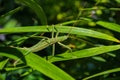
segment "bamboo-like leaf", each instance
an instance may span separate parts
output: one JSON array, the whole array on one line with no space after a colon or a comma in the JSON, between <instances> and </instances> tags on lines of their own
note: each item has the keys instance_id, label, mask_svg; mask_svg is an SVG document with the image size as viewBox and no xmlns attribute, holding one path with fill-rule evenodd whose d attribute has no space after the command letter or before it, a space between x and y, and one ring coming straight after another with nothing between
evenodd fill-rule
<instances>
[{"instance_id":1,"label":"bamboo-like leaf","mask_svg":"<svg viewBox=\"0 0 120 80\"><path fill-rule=\"evenodd\" d=\"M18 1L23 4L24 4L32 9L36 14L40 20L42 24L43 25L47 25L47 19L43 10L41 6L33 0L16 0Z\"/></svg>"},{"instance_id":2,"label":"bamboo-like leaf","mask_svg":"<svg viewBox=\"0 0 120 80\"><path fill-rule=\"evenodd\" d=\"M114 36L107 35L107 34L92 30L83 28L80 28L68 26L64 26L56 25L55 28L56 30L53 31L57 32L58 31L60 33L64 33L73 34L87 36L96 38L108 40L112 41L117 42L119 43L120 41L113 37ZM36 26L27 26L29 27L25 26L27 27L19 27L11 28L7 29L9 28L5 29L0 29L0 33L14 33L29 32L52 32L53 30L53 26L38 26L40 27Z\"/></svg>"},{"instance_id":3,"label":"bamboo-like leaf","mask_svg":"<svg viewBox=\"0 0 120 80\"><path fill-rule=\"evenodd\" d=\"M11 71L24 68L27 66L22 66L20 67L10 67L4 69L7 71Z\"/></svg>"},{"instance_id":4,"label":"bamboo-like leaf","mask_svg":"<svg viewBox=\"0 0 120 80\"><path fill-rule=\"evenodd\" d=\"M22 7L18 7L8 12L7 13L0 16L0 22L4 22L5 21L6 23L6 18L7 16L11 16L17 12L22 9ZM7 20L8 20L8 19L7 18Z\"/></svg>"},{"instance_id":5,"label":"bamboo-like leaf","mask_svg":"<svg viewBox=\"0 0 120 80\"><path fill-rule=\"evenodd\" d=\"M85 78L81 80L86 80L90 79L94 77L101 76L101 75L108 74L120 71L120 68L117 68L113 69L101 72L93 75Z\"/></svg>"},{"instance_id":6,"label":"bamboo-like leaf","mask_svg":"<svg viewBox=\"0 0 120 80\"><path fill-rule=\"evenodd\" d=\"M81 50L69 53L68 52L54 56L55 57L50 58L50 62L54 62L59 61L69 60L81 58L89 57L101 54L112 51L120 49L120 45L114 45L110 46L103 46L97 47L86 49ZM51 56L50 55L50 57L51 57Z\"/></svg>"},{"instance_id":7,"label":"bamboo-like leaf","mask_svg":"<svg viewBox=\"0 0 120 80\"><path fill-rule=\"evenodd\" d=\"M112 57L116 57L116 54L112 53L108 53L106 54Z\"/></svg>"},{"instance_id":8,"label":"bamboo-like leaf","mask_svg":"<svg viewBox=\"0 0 120 80\"><path fill-rule=\"evenodd\" d=\"M14 48L10 48L0 47L0 55L3 56L4 56L15 59L17 60L17 59L22 57L22 59L21 60L29 66L34 69L41 72L42 73L51 78L55 80L76 80L62 70L51 63L47 61L39 56L37 56L37 55L32 53L32 52L25 56L22 56L27 52L29 52L27 50L18 48L19 49Z\"/></svg>"},{"instance_id":9,"label":"bamboo-like leaf","mask_svg":"<svg viewBox=\"0 0 120 80\"><path fill-rule=\"evenodd\" d=\"M94 56L91 58L97 61L104 62L105 62L107 61L103 58L99 56Z\"/></svg>"},{"instance_id":10,"label":"bamboo-like leaf","mask_svg":"<svg viewBox=\"0 0 120 80\"><path fill-rule=\"evenodd\" d=\"M120 32L120 25L113 23L102 21L98 21L97 24L108 29L118 32Z\"/></svg>"},{"instance_id":11,"label":"bamboo-like leaf","mask_svg":"<svg viewBox=\"0 0 120 80\"><path fill-rule=\"evenodd\" d=\"M10 16L22 9L22 7L18 7L10 11L5 14L0 16L0 19L3 18L7 17L5 16Z\"/></svg>"},{"instance_id":12,"label":"bamboo-like leaf","mask_svg":"<svg viewBox=\"0 0 120 80\"><path fill-rule=\"evenodd\" d=\"M8 61L10 59L4 59L6 60L0 61L0 70L2 70Z\"/></svg>"}]
</instances>

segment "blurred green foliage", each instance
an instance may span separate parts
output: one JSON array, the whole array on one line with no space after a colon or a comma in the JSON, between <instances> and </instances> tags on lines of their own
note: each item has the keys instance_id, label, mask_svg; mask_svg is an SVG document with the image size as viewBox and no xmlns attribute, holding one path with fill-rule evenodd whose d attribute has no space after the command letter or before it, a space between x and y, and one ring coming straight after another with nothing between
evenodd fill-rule
<instances>
[{"instance_id":1,"label":"blurred green foliage","mask_svg":"<svg viewBox=\"0 0 120 80\"><path fill-rule=\"evenodd\" d=\"M57 0L32 0L39 4L41 8L41 12L43 10L42 14L36 12L38 11L33 9L35 8L28 6L25 5L28 4L23 1L25 0L0 0L0 28L11 28L19 26L33 26L46 25L61 24L65 22L75 20L79 20L77 21L66 25L82 28L85 28L90 29L108 34L117 38L118 39L120 39L119 34L119 33L102 27L95 23L98 21L105 21L120 24L120 1L118 0ZM119 62L120 60L119 56L120 58L119 50L117 51L109 52L109 53L91 57L87 58L57 62L53 63L62 69L76 79L79 80L83 79L83 78L94 74L99 72L118 67L120 66ZM0 70L0 80L50 80L49 78L39 72L34 70L30 71L31 70L29 67L25 67L17 70L10 71L4 70ZM82 49L105 45L114 45L117 43L109 41L89 37L81 36L80 37L82 38L78 38L78 35L71 35L71 38L64 42L67 46L71 47L73 51L81 50ZM26 46L28 47L38 42L40 38L27 38L29 36L34 33L30 32L32 33L22 33L12 34L0 35L0 46L11 46L22 47ZM116 72L116 73L107 74L102 76L91 79L92 80L115 80L114 78L112 79L108 79L114 77L116 78L120 76L120 72ZM51 46L41 51L43 53L41 56L51 55L52 50ZM56 54L62 53L62 52L66 51L66 49L62 47L62 49L57 43L56 48ZM13 61L12 59L4 66L13 66L14 59ZM5 57L1 57L0 55L0 60L1 62L5 60L7 58ZM50 33L45 33L44 36L51 37ZM45 15L41 16L40 15L44 14L45 12ZM18 38L20 40L17 42ZM23 36L27 36L27 37L23 37ZM43 21L41 20L44 19Z\"/></svg>"}]
</instances>

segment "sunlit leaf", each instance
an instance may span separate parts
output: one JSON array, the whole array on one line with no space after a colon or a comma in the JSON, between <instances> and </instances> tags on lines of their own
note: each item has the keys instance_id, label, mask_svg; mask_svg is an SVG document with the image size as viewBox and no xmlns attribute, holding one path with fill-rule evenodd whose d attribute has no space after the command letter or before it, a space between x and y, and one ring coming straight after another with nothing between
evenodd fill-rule
<instances>
[{"instance_id":1,"label":"sunlit leaf","mask_svg":"<svg viewBox=\"0 0 120 80\"><path fill-rule=\"evenodd\" d=\"M92 30L83 28L80 28L68 26L64 26L56 25L55 28L54 32L65 33L79 35L87 36L96 38L108 40L116 42L120 42L120 41L113 37L114 36L107 35L107 34ZM24 27L19 27L11 28L7 29L9 28L5 29L0 29L0 33L14 33L29 32L53 32L53 26L28 26Z\"/></svg>"},{"instance_id":2,"label":"sunlit leaf","mask_svg":"<svg viewBox=\"0 0 120 80\"><path fill-rule=\"evenodd\" d=\"M52 58L50 58L50 62L56 62L56 61L72 60L72 59L85 58L87 57L95 56L95 55L103 54L104 53L120 49L120 45L113 45L113 46L100 46L100 47L94 47L95 48L83 49L83 50L75 51L75 52L71 52L71 53L66 52L62 54L60 54L53 57ZM51 56L50 57L51 57Z\"/></svg>"},{"instance_id":3,"label":"sunlit leaf","mask_svg":"<svg viewBox=\"0 0 120 80\"><path fill-rule=\"evenodd\" d=\"M103 58L99 56L96 56L92 57L92 59L102 62L106 62L107 61Z\"/></svg>"},{"instance_id":4,"label":"sunlit leaf","mask_svg":"<svg viewBox=\"0 0 120 80\"><path fill-rule=\"evenodd\" d=\"M116 57L116 54L112 53L108 53L106 54L112 57Z\"/></svg>"},{"instance_id":5,"label":"sunlit leaf","mask_svg":"<svg viewBox=\"0 0 120 80\"><path fill-rule=\"evenodd\" d=\"M4 59L6 60L0 61L0 70L2 70L8 61L10 59Z\"/></svg>"},{"instance_id":6,"label":"sunlit leaf","mask_svg":"<svg viewBox=\"0 0 120 80\"><path fill-rule=\"evenodd\" d=\"M64 80L62 79L69 80L74 80L74 78L73 78L62 70L56 66L51 63L47 61L41 57L35 54L31 53L27 54L29 55L23 56L26 52L29 52L23 49L10 48L0 47L0 55L3 56L4 56L18 60L20 57L22 61L32 68L42 73L51 78L55 80Z\"/></svg>"},{"instance_id":7,"label":"sunlit leaf","mask_svg":"<svg viewBox=\"0 0 120 80\"><path fill-rule=\"evenodd\" d=\"M108 29L118 32L120 32L120 25L114 23L102 21L98 21L97 24Z\"/></svg>"},{"instance_id":8,"label":"sunlit leaf","mask_svg":"<svg viewBox=\"0 0 120 80\"><path fill-rule=\"evenodd\" d=\"M11 71L24 68L27 66L22 66L20 67L8 67L4 69L7 71Z\"/></svg>"}]
</instances>

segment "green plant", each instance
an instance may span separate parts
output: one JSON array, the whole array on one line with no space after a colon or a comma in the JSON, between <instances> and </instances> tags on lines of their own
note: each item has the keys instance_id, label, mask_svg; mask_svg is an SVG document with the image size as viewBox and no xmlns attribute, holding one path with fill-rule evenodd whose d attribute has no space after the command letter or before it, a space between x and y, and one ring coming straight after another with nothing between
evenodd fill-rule
<instances>
[{"instance_id":1,"label":"green plant","mask_svg":"<svg viewBox=\"0 0 120 80\"><path fill-rule=\"evenodd\" d=\"M86 80L91 78L95 79L105 79L110 78L110 74L115 72L119 72L119 65L112 66L107 66L106 64L110 65L110 62L115 63L113 60L119 58L119 53L120 45L119 46L120 41L118 36L120 31L120 25L116 23L118 19L114 19L115 12L120 10L119 8L107 7L106 4L113 5L112 1L106 0L108 1L95 0L91 3L88 1L70 1L66 0L66 1L61 0L57 6L57 1L50 1L30 0L16 0L16 2L10 2L14 5L19 7L14 9L6 13L0 16L0 22L3 27L0 31L0 34L5 34L1 36L6 36L6 40L1 41L0 52L0 80L4 80L9 78L15 80L19 77L21 80L25 80L27 79L32 80L36 79L41 80L49 79L60 80L70 80L81 79ZM62 41L67 47L72 49L72 52L71 52L63 47L61 47L55 43ZM55 53L53 57L51 46L52 44L56 44ZM50 37L53 32L57 34L58 32L59 34L57 37L53 38L55 36ZM69 2L69 5L65 5L65 2ZM65 12L70 6L72 8ZM113 4L119 4L119 1L116 0L117 3ZM23 10L24 14L20 15L20 14ZM116 64L119 63L119 59L116 62ZM50 10L50 6L51 6L53 10ZM45 37L44 41L41 37ZM48 16L50 17L45 16L45 12ZM92 64L97 64L98 62L98 66ZM18 77L13 76L17 74ZM52 5L48 5L49 2ZM30 46L32 48L26 48ZM54 24L54 30L53 25L50 24ZM118 77L116 73L115 76ZM96 77L101 75L101 77ZM74 14L72 13L74 10ZM88 68L86 68L88 64ZM108 17L110 20L109 22ZM84 5L81 4L84 3ZM37 77L34 76L37 75Z\"/></svg>"}]
</instances>

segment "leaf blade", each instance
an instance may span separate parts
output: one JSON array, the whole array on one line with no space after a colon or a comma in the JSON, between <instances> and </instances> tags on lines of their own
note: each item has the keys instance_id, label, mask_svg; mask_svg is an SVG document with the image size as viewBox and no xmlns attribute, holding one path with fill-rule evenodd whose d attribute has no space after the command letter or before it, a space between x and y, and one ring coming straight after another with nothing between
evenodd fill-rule
<instances>
[{"instance_id":1,"label":"leaf blade","mask_svg":"<svg viewBox=\"0 0 120 80\"><path fill-rule=\"evenodd\" d=\"M111 46L103 46L90 48L77 51L69 53L65 52L66 53L60 54L55 56L48 61L52 62L62 61L76 59L80 58L84 58L93 56L101 54L112 51L120 49L120 45L113 45ZM51 57L51 56L50 55L50 57Z\"/></svg>"},{"instance_id":2,"label":"leaf blade","mask_svg":"<svg viewBox=\"0 0 120 80\"><path fill-rule=\"evenodd\" d=\"M18 1L23 4L24 4L33 10L38 17L42 24L43 25L47 25L47 19L43 10L41 6L33 0L16 0Z\"/></svg>"},{"instance_id":3,"label":"leaf blade","mask_svg":"<svg viewBox=\"0 0 120 80\"><path fill-rule=\"evenodd\" d=\"M6 59L0 62L0 70L2 70L8 61L10 59Z\"/></svg>"},{"instance_id":4,"label":"leaf blade","mask_svg":"<svg viewBox=\"0 0 120 80\"><path fill-rule=\"evenodd\" d=\"M18 48L17 49L15 48L10 48L0 47L0 54L1 56L5 56L11 58L16 59L16 60L22 57L22 60L22 61L28 65L29 66L42 73L51 78L55 80L55 79L60 80L64 80L62 79L69 80L76 80L73 78L62 70L56 66L51 63L47 61L41 57L37 55L32 53L32 52L25 56L26 57L22 56L24 57L20 56L23 55L27 52L27 50ZM61 75L58 75L59 74Z\"/></svg>"},{"instance_id":5,"label":"leaf blade","mask_svg":"<svg viewBox=\"0 0 120 80\"><path fill-rule=\"evenodd\" d=\"M113 23L102 21L98 21L97 24L108 29L118 32L120 32L120 25Z\"/></svg>"},{"instance_id":6,"label":"leaf blade","mask_svg":"<svg viewBox=\"0 0 120 80\"><path fill-rule=\"evenodd\" d=\"M85 78L81 80L87 80L101 75L108 74L115 72L116 72L120 71L120 68L114 68L116 69L107 70L93 75Z\"/></svg>"},{"instance_id":7,"label":"leaf blade","mask_svg":"<svg viewBox=\"0 0 120 80\"><path fill-rule=\"evenodd\" d=\"M79 35L87 36L96 38L108 40L120 43L120 41L112 36L108 35L107 34L92 30L84 28L80 28L68 26L62 26L56 25L55 27L57 30L58 31L54 30L54 32L60 31L58 32L61 33L65 33ZM20 27L5 29L0 29L0 33L15 33L28 32L52 32L53 28L52 30L53 26L27 26L29 27L25 26L27 27ZM48 30L49 28L49 31Z\"/></svg>"}]
</instances>

